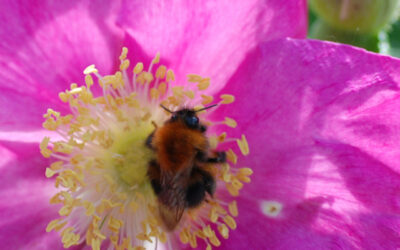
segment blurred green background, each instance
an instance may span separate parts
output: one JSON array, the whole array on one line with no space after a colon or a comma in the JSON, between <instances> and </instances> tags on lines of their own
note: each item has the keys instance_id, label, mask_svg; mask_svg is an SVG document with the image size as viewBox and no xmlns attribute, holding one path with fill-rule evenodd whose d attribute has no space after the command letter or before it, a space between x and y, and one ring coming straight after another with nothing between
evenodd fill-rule
<instances>
[{"instance_id":1,"label":"blurred green background","mask_svg":"<svg viewBox=\"0 0 400 250\"><path fill-rule=\"evenodd\" d=\"M337 42L350 44L354 46L362 47L368 50L384 54L388 54L400 58L400 0L309 0L309 30L308 37L313 39L328 40ZM345 18L340 18L343 13L343 7L347 7L346 14L349 15Z\"/></svg>"}]
</instances>

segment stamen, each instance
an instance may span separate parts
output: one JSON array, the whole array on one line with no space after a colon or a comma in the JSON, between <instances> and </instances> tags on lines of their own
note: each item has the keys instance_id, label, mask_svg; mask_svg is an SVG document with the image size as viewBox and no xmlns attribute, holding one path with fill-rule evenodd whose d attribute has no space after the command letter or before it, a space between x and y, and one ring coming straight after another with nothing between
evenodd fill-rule
<instances>
[{"instance_id":1,"label":"stamen","mask_svg":"<svg viewBox=\"0 0 400 250\"><path fill-rule=\"evenodd\" d=\"M221 104L228 104L233 103L235 99L233 95L230 95L224 94L220 96L222 100L220 103Z\"/></svg>"},{"instance_id":2,"label":"stamen","mask_svg":"<svg viewBox=\"0 0 400 250\"><path fill-rule=\"evenodd\" d=\"M231 118L227 117L225 117L225 119L224 123L228 126L234 128L237 126L237 122Z\"/></svg>"},{"instance_id":3,"label":"stamen","mask_svg":"<svg viewBox=\"0 0 400 250\"><path fill-rule=\"evenodd\" d=\"M99 71L96 69L94 64L93 64L91 65L86 68L85 69L83 72L83 74L88 75L86 74L96 73Z\"/></svg>"},{"instance_id":4,"label":"stamen","mask_svg":"<svg viewBox=\"0 0 400 250\"><path fill-rule=\"evenodd\" d=\"M202 94L201 96L203 100L201 103L201 104L205 105L210 104L213 100L214 98L211 96L204 95Z\"/></svg>"},{"instance_id":5,"label":"stamen","mask_svg":"<svg viewBox=\"0 0 400 250\"><path fill-rule=\"evenodd\" d=\"M249 147L246 139L244 135L243 134L240 141L238 138L237 143L243 155L248 155L249 153Z\"/></svg>"},{"instance_id":6,"label":"stamen","mask_svg":"<svg viewBox=\"0 0 400 250\"><path fill-rule=\"evenodd\" d=\"M54 185L61 190L50 199L50 204L58 204L60 218L51 221L46 228L47 233L54 230L60 233L62 242L65 248L85 242L95 250L104 247L103 242L107 242L116 249L144 249L144 243L165 244L171 241L170 237L178 237L183 244L188 244L194 248L198 246L198 239L204 240L208 250L221 244L219 237L229 239L229 230L236 229L236 221L232 218L238 216L237 202L220 195L219 190L225 188L233 196L238 196L243 184L250 182L251 169L236 167L238 156L226 144L236 140L243 155L249 154L249 148L245 137L228 139L226 131L216 135L207 135L210 147L218 151L219 144L225 144L227 158L229 162L207 166L219 183L215 195L195 208L185 209L181 221L174 232L166 233L163 229L163 223L158 214L158 198L154 193L147 172L149 162L155 158L154 151L145 146L148 136L172 115L160 108L160 104L174 111L184 107L190 107L194 109L204 125L211 126L222 123L235 129L237 122L227 116L223 122L211 122L201 116L206 112L212 112L213 109L200 110L213 102L215 97L206 95L202 92L210 86L210 78L192 74L188 76L188 81L195 83L195 86L169 85L175 78L174 72L163 65L158 66L153 74L152 68L161 61L158 52L145 72L143 63L138 63L134 66L132 79L128 79L128 71L131 66L127 58L128 48L122 47L119 71L114 74L101 76L93 64L84 69L84 87L72 82L70 88L59 94L59 98L70 106L71 114L63 115L51 109L47 110L43 127L59 134L62 139L57 141L45 136L40 144L40 153L47 158L51 157L58 159L47 168L45 174L47 178L54 178ZM231 95L222 95L219 104L230 104L236 99ZM97 83L102 89L102 96L95 96L90 88ZM216 232L222 235L217 237Z\"/></svg>"}]
</instances>

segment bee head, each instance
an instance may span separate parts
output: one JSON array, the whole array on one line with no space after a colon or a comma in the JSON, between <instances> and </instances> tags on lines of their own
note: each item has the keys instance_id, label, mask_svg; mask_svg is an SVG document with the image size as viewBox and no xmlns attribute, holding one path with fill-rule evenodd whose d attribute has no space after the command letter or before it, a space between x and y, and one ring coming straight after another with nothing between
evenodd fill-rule
<instances>
[{"instance_id":1,"label":"bee head","mask_svg":"<svg viewBox=\"0 0 400 250\"><path fill-rule=\"evenodd\" d=\"M197 110L189 109L185 108L174 112L170 111L169 109L162 105L160 105L163 109L172 114L171 119L172 122L179 120L180 120L185 123L184 124L190 128L195 129L199 128L200 127L199 123L199 119L196 115L196 111L197 112L208 109L212 107L216 106L216 104Z\"/></svg>"}]
</instances>

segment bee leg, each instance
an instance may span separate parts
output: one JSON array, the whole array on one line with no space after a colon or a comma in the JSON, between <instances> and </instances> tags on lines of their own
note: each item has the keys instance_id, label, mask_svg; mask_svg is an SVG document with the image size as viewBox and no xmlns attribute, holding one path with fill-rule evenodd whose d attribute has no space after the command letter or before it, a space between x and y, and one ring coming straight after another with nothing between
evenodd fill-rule
<instances>
[{"instance_id":1,"label":"bee leg","mask_svg":"<svg viewBox=\"0 0 400 250\"><path fill-rule=\"evenodd\" d=\"M154 147L152 145L152 141L154 136L154 132L152 132L147 138L145 142L145 145L149 148L154 150Z\"/></svg>"},{"instance_id":2,"label":"bee leg","mask_svg":"<svg viewBox=\"0 0 400 250\"><path fill-rule=\"evenodd\" d=\"M226 153L223 151L214 152L214 156L212 157L207 157L207 155L206 153L202 151L198 151L196 157L197 160L201 162L208 163L222 163L226 162Z\"/></svg>"},{"instance_id":3,"label":"bee leg","mask_svg":"<svg viewBox=\"0 0 400 250\"><path fill-rule=\"evenodd\" d=\"M204 184L201 181L193 183L187 188L186 197L187 206L190 208L196 207L201 204L205 197L205 192L206 192Z\"/></svg>"},{"instance_id":4,"label":"bee leg","mask_svg":"<svg viewBox=\"0 0 400 250\"><path fill-rule=\"evenodd\" d=\"M215 157L213 157L207 158L207 161L205 162L212 163L222 163L226 162L226 153L223 151L218 151L220 152L215 152Z\"/></svg>"},{"instance_id":5,"label":"bee leg","mask_svg":"<svg viewBox=\"0 0 400 250\"><path fill-rule=\"evenodd\" d=\"M160 168L158 164L155 160L151 160L153 161L150 161L148 169L147 174L150 180L152 188L155 194L157 195L161 193L162 189L160 178L161 177Z\"/></svg>"},{"instance_id":6,"label":"bee leg","mask_svg":"<svg viewBox=\"0 0 400 250\"><path fill-rule=\"evenodd\" d=\"M216 185L215 179L207 172L205 171L200 171L203 173L201 173L203 178L203 183L206 191L212 198L214 193L215 193Z\"/></svg>"},{"instance_id":7,"label":"bee leg","mask_svg":"<svg viewBox=\"0 0 400 250\"><path fill-rule=\"evenodd\" d=\"M204 133L205 131L206 133L207 127L205 125L200 125L199 130Z\"/></svg>"},{"instance_id":8,"label":"bee leg","mask_svg":"<svg viewBox=\"0 0 400 250\"><path fill-rule=\"evenodd\" d=\"M216 184L214 179L211 174L195 166L191 174L191 178L192 182L189 185L186 192L186 196L187 206L190 208L196 207L206 200L206 192L212 197L214 193L216 188Z\"/></svg>"}]
</instances>

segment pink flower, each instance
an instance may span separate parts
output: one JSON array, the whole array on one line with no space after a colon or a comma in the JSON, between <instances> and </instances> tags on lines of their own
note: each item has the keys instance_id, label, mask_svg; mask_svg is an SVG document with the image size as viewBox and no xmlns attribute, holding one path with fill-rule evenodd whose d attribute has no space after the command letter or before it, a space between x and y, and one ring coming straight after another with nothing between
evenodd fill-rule
<instances>
[{"instance_id":1,"label":"pink flower","mask_svg":"<svg viewBox=\"0 0 400 250\"><path fill-rule=\"evenodd\" d=\"M232 129L221 126L212 127L211 132L218 134L225 130L230 138L239 138L245 133L251 152L247 157L240 156L236 165L251 167L254 172L251 183L245 185L237 199L239 215L236 219L237 228L229 232L229 239L225 240L217 233L224 249L240 249L394 249L400 245L399 199L396 195L400 189L399 168L399 119L395 112L399 107L400 61L344 45L314 41L285 38L290 37L305 38L305 1L271 1L235 4L228 1L175 4L169 2L121 3L67 2L63 4L39 3L17 4L13 0L1 7L0 84L0 118L1 216L0 239L5 249L61 249L62 245L58 232L45 233L46 225L58 216L58 207L47 203L58 190L54 190L54 179L44 179L44 172L51 162L40 155L37 145L48 132L42 129L43 115L48 107L60 111L64 115L70 113L68 105L59 100L58 93L67 89L72 81L84 85L82 70L94 62L100 74L114 74L120 63L117 58L122 46L128 47L131 64L141 61L148 66L157 51L161 51L161 63L175 70L175 84L185 84L187 73L193 73L210 77L212 83L205 93L218 101L221 94L233 94L237 100L232 104L219 106L208 118L213 122L228 116L237 121L237 127ZM93 87L93 94L100 97L102 89ZM232 148L239 156L240 150L232 143ZM220 186L222 198L228 197ZM71 222L83 222L76 218Z\"/></svg>"}]
</instances>

